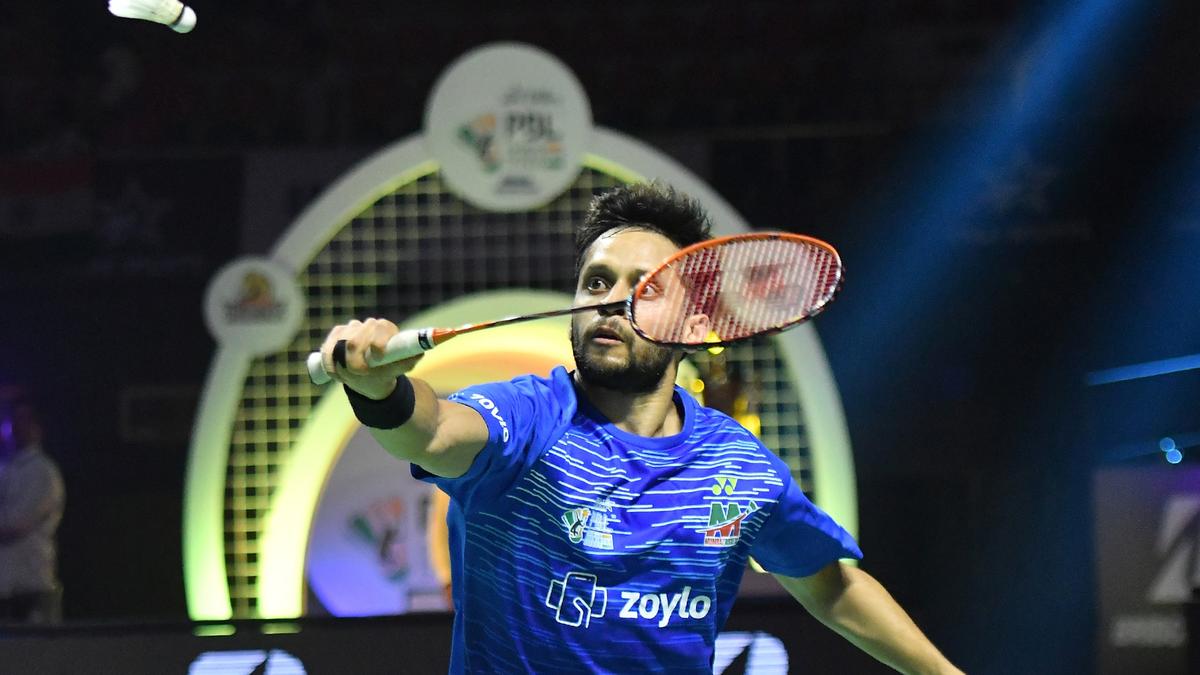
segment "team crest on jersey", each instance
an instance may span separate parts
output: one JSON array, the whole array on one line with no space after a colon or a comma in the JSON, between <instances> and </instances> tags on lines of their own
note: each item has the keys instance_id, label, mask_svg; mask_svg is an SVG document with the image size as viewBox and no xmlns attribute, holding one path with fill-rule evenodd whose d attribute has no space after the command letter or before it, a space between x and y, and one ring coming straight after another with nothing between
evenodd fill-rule
<instances>
[{"instance_id":1,"label":"team crest on jersey","mask_svg":"<svg viewBox=\"0 0 1200 675\"><path fill-rule=\"evenodd\" d=\"M610 501L605 500L590 507L575 508L564 512L561 517L561 521L567 531L569 541L576 544L581 544L586 547L608 550L613 550L613 535L609 523L618 519L612 513L612 505Z\"/></svg>"},{"instance_id":2,"label":"team crest on jersey","mask_svg":"<svg viewBox=\"0 0 1200 675\"><path fill-rule=\"evenodd\" d=\"M744 519L758 508L754 501L750 501L747 507L735 502L726 503L720 502L712 502L710 506L710 514L708 526L705 530L704 545L718 547L730 547L735 545L740 538L741 530L741 525Z\"/></svg>"}]
</instances>

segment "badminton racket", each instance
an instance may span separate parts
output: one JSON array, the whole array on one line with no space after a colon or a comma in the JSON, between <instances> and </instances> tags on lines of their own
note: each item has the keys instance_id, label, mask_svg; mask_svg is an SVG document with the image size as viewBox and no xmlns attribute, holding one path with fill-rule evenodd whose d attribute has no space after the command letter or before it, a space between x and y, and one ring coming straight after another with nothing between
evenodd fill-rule
<instances>
[{"instance_id":1,"label":"badminton racket","mask_svg":"<svg viewBox=\"0 0 1200 675\"><path fill-rule=\"evenodd\" d=\"M843 283L844 269L838 252L826 242L807 236L787 233L765 232L729 236L703 241L676 252L658 267L642 276L626 300L514 316L452 328L431 327L403 330L389 340L382 354L369 356L366 362L373 367L414 357L458 335L521 322L588 311L613 311L621 307L635 332L647 340L666 346L693 348L725 346L754 337L776 333L816 316L832 301ZM322 385L331 379L319 352L312 352L306 361L313 383ZM337 366L345 366L345 340L336 343L332 357Z\"/></svg>"}]
</instances>

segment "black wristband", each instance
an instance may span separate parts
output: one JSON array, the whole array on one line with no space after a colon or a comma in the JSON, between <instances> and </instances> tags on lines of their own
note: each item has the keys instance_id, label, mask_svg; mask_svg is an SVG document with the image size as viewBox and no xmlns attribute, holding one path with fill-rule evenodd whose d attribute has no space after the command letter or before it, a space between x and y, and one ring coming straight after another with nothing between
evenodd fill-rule
<instances>
[{"instance_id":1,"label":"black wristband","mask_svg":"<svg viewBox=\"0 0 1200 675\"><path fill-rule=\"evenodd\" d=\"M367 397L345 385L343 386L355 415L360 422L369 427L381 429L394 429L400 427L410 419L415 409L415 393L411 381L403 374L396 379L396 386L392 393L384 399L378 400Z\"/></svg>"}]
</instances>

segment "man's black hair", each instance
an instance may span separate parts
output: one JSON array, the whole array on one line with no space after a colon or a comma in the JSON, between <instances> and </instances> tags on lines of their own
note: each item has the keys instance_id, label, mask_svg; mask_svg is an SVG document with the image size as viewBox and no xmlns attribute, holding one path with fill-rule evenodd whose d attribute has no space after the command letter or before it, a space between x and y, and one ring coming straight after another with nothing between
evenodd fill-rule
<instances>
[{"instance_id":1,"label":"man's black hair","mask_svg":"<svg viewBox=\"0 0 1200 675\"><path fill-rule=\"evenodd\" d=\"M575 271L578 277L584 256L589 246L605 233L615 229L643 229L659 233L681 248L710 238L711 223L703 207L694 199L665 184L654 182L624 185L594 196L583 222L576 233Z\"/></svg>"}]
</instances>

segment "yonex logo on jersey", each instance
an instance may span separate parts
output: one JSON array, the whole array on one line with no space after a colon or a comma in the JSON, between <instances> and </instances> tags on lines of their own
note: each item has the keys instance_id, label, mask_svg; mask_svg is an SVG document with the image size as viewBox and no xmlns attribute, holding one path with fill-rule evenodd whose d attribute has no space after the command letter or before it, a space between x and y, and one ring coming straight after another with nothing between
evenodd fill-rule
<instances>
[{"instance_id":1,"label":"yonex logo on jersey","mask_svg":"<svg viewBox=\"0 0 1200 675\"><path fill-rule=\"evenodd\" d=\"M716 483L710 488L714 496L719 496L723 493L728 496L732 496L736 490L737 483L739 479L736 477L722 476L718 476L714 478Z\"/></svg>"},{"instance_id":2,"label":"yonex logo on jersey","mask_svg":"<svg viewBox=\"0 0 1200 675\"><path fill-rule=\"evenodd\" d=\"M705 531L704 546L712 546L729 547L735 545L741 536L740 527L743 520L757 509L757 504L751 500L744 513L740 504L715 502L711 503L709 523Z\"/></svg>"},{"instance_id":3,"label":"yonex logo on jersey","mask_svg":"<svg viewBox=\"0 0 1200 675\"><path fill-rule=\"evenodd\" d=\"M604 616L607 606L608 593L606 588L596 585L597 577L592 574L572 571L566 574L561 581L556 580L551 582L545 602L546 606L556 610L555 618L558 623L571 626L581 626L588 627L592 618L600 618Z\"/></svg>"},{"instance_id":4,"label":"yonex logo on jersey","mask_svg":"<svg viewBox=\"0 0 1200 675\"><path fill-rule=\"evenodd\" d=\"M711 597L704 595L691 596L691 587L686 585L681 593L649 593L645 594L628 591L621 592L621 596L625 603L618 615L623 618L641 618L651 620L657 619L658 627L666 627L673 617L677 616L681 619L704 619L711 609Z\"/></svg>"},{"instance_id":5,"label":"yonex logo on jersey","mask_svg":"<svg viewBox=\"0 0 1200 675\"><path fill-rule=\"evenodd\" d=\"M479 394L472 393L469 398L478 402L480 406L489 411L490 415L498 422L502 430L502 441L508 442L510 435L508 426L506 421L500 414L495 404L489 399Z\"/></svg>"}]
</instances>

